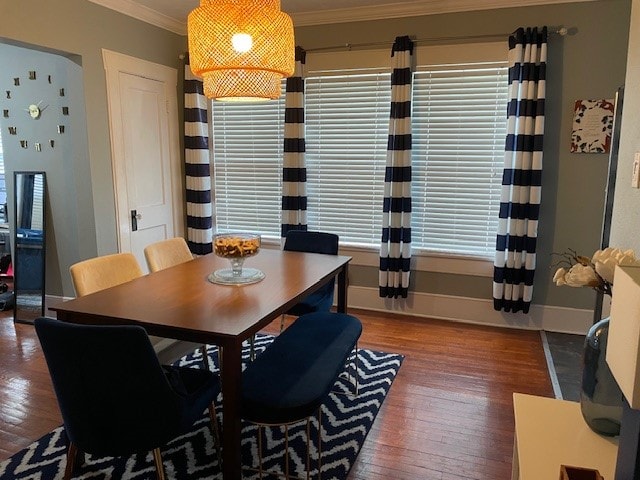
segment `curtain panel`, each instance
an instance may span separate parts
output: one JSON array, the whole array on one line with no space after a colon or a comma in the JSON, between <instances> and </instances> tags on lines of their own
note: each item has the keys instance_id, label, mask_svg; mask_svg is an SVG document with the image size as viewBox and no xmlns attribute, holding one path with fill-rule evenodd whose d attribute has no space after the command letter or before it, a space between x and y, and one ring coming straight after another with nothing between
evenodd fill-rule
<instances>
[{"instance_id":1,"label":"curtain panel","mask_svg":"<svg viewBox=\"0 0 640 480\"><path fill-rule=\"evenodd\" d=\"M185 160L185 180L186 188L185 197L187 217L187 242L192 253L199 255L204 255L212 252L212 206L208 122L207 114L208 110L208 101L204 95L202 80L194 76L190 68L188 53L185 58L184 77L184 138Z\"/></svg>"},{"instance_id":2,"label":"curtain panel","mask_svg":"<svg viewBox=\"0 0 640 480\"><path fill-rule=\"evenodd\" d=\"M408 36L396 37L392 50L391 103L384 190L382 229L382 237L380 250L379 293L380 297L398 298L407 298L410 272L411 248L411 160L412 149L411 109L413 51L414 43Z\"/></svg>"},{"instance_id":3,"label":"curtain panel","mask_svg":"<svg viewBox=\"0 0 640 480\"><path fill-rule=\"evenodd\" d=\"M300 47L296 47L295 54L295 70L293 76L286 79L283 170L282 184L281 237L285 237L289 230L307 230L307 203L306 186L307 174L305 158L305 123L304 100L304 81L303 70L306 58L306 51Z\"/></svg>"},{"instance_id":4,"label":"curtain panel","mask_svg":"<svg viewBox=\"0 0 640 480\"><path fill-rule=\"evenodd\" d=\"M541 195L541 187L545 109L546 68L547 48L547 27L537 28L520 28L509 37L509 99L507 115L507 134L494 268L493 287L494 309L499 310L528 313L531 303L536 262L536 246Z\"/></svg>"}]
</instances>

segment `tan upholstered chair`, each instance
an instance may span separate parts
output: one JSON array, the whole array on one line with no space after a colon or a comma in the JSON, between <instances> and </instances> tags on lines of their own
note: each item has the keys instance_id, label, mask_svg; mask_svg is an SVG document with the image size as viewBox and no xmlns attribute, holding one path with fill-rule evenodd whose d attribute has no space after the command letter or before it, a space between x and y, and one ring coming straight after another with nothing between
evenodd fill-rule
<instances>
[{"instance_id":1,"label":"tan upholstered chair","mask_svg":"<svg viewBox=\"0 0 640 480\"><path fill-rule=\"evenodd\" d=\"M82 261L75 264L70 267L70 271L73 285L77 296L81 297L101 290L125 283L139 277L143 276L143 272L133 254L129 253L118 253L94 258Z\"/></svg>"},{"instance_id":2,"label":"tan upholstered chair","mask_svg":"<svg viewBox=\"0 0 640 480\"><path fill-rule=\"evenodd\" d=\"M71 266L70 271L73 286L78 297L83 296L130 281L144 275L134 255L130 253L117 253L84 260ZM197 348L197 344L158 337L150 336L150 339L159 358L162 363L171 363L187 353Z\"/></svg>"},{"instance_id":3,"label":"tan upholstered chair","mask_svg":"<svg viewBox=\"0 0 640 480\"><path fill-rule=\"evenodd\" d=\"M150 272L156 272L194 259L184 238L180 237L176 237L157 242L149 245L144 250L145 258ZM209 364L206 345L201 345L204 366L209 370Z\"/></svg>"},{"instance_id":4,"label":"tan upholstered chair","mask_svg":"<svg viewBox=\"0 0 640 480\"><path fill-rule=\"evenodd\" d=\"M144 250L146 261L150 271L155 272L161 270L192 260L193 257L184 238L176 237L157 242L147 246Z\"/></svg>"}]
</instances>

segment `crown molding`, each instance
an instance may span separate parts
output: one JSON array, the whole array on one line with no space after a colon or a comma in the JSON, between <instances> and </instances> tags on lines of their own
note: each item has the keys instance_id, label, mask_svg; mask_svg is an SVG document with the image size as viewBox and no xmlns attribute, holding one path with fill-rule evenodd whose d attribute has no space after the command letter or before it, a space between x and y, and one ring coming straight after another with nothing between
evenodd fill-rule
<instances>
[{"instance_id":1,"label":"crown molding","mask_svg":"<svg viewBox=\"0 0 640 480\"><path fill-rule=\"evenodd\" d=\"M598 0L485 0L481 1L475 0L418 0L418 1L390 3L385 5L369 6L335 9L312 12L290 13L296 27L326 24L385 19L459 12L495 9L515 7L544 5L548 4L573 3Z\"/></svg>"},{"instance_id":2,"label":"crown molding","mask_svg":"<svg viewBox=\"0 0 640 480\"><path fill-rule=\"evenodd\" d=\"M116 11L126 15L180 35L187 35L187 30L186 23L175 19L166 15L130 0L88 0L91 2Z\"/></svg>"},{"instance_id":3,"label":"crown molding","mask_svg":"<svg viewBox=\"0 0 640 480\"><path fill-rule=\"evenodd\" d=\"M385 19L459 12L552 4L585 2L597 0L457 0L416 0L404 2L398 2L381 5L333 9L311 12L289 13L296 27L326 24ZM186 22L169 16L130 0L88 0L94 3L180 35L187 35L187 30Z\"/></svg>"}]
</instances>

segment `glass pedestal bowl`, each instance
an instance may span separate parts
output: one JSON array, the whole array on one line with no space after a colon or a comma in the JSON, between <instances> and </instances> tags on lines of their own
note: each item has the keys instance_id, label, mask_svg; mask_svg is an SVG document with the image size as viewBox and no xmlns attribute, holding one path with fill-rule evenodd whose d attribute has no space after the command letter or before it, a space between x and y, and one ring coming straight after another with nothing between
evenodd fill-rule
<instances>
[{"instance_id":1,"label":"glass pedestal bowl","mask_svg":"<svg viewBox=\"0 0 640 480\"><path fill-rule=\"evenodd\" d=\"M244 268L244 260L259 253L261 242L261 238L259 234L243 233L225 233L214 235L213 243L214 253L219 257L229 259L232 268L221 269L214 271L209 277L209 281L215 283L233 285L254 283L263 279L265 275L262 271L254 268Z\"/></svg>"}]
</instances>

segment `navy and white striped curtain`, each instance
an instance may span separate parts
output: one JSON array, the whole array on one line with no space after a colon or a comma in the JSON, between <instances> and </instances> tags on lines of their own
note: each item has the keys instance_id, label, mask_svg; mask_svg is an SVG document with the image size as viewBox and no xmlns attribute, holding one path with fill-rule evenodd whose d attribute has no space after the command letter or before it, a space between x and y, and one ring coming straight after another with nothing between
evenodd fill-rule
<instances>
[{"instance_id":1,"label":"navy and white striped curtain","mask_svg":"<svg viewBox=\"0 0 640 480\"><path fill-rule=\"evenodd\" d=\"M285 237L289 230L307 230L307 203L306 188L305 137L304 82L303 72L306 56L305 50L300 47L296 47L295 56L295 70L294 75L286 79L283 170L281 224L281 236Z\"/></svg>"},{"instance_id":2,"label":"navy and white striped curtain","mask_svg":"<svg viewBox=\"0 0 640 480\"><path fill-rule=\"evenodd\" d=\"M186 193L185 197L187 216L187 242L192 253L199 255L207 254L212 252L212 213L210 163L207 113L208 109L208 101L204 95L202 81L192 74L187 54L185 62L184 76L184 136Z\"/></svg>"},{"instance_id":3,"label":"navy and white striped curtain","mask_svg":"<svg viewBox=\"0 0 640 480\"><path fill-rule=\"evenodd\" d=\"M547 42L547 26L539 30L535 28L520 28L509 37L509 96L507 136L505 150L505 158L494 267L493 290L494 306L496 310L528 313L531 302L536 261L536 246L541 194L541 183L545 110L545 93Z\"/></svg>"},{"instance_id":4,"label":"navy and white striped curtain","mask_svg":"<svg viewBox=\"0 0 640 480\"><path fill-rule=\"evenodd\" d=\"M408 36L397 37L392 49L391 107L385 176L381 247L380 252L379 293L380 297L399 298L406 298L408 294L411 252L411 151L412 145L411 112L413 43Z\"/></svg>"}]
</instances>

